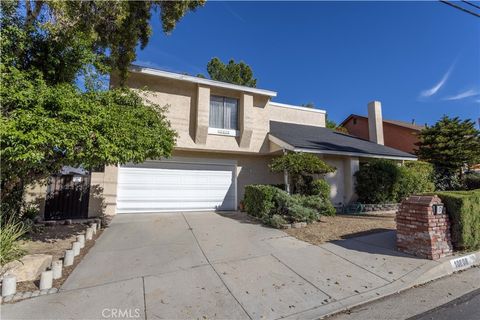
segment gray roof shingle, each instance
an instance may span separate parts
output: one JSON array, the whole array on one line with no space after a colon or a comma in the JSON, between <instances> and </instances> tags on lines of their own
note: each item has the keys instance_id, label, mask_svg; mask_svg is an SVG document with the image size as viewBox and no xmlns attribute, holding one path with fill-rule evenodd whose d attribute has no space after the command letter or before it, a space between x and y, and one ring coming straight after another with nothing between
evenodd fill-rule
<instances>
[{"instance_id":1,"label":"gray roof shingle","mask_svg":"<svg viewBox=\"0 0 480 320\"><path fill-rule=\"evenodd\" d=\"M281 140L297 149L308 149L321 153L330 154L337 154L341 153L356 154L360 156L369 156L389 158L396 158L417 159L414 155L395 149L374 143L363 139L322 127L294 124L274 121L270 121L270 130L269 134L274 137Z\"/></svg>"}]
</instances>

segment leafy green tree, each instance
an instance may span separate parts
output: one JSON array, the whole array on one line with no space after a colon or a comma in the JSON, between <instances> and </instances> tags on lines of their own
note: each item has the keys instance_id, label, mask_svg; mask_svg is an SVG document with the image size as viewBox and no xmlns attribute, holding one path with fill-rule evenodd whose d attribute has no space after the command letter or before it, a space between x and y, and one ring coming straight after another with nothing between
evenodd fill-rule
<instances>
[{"instance_id":1,"label":"leafy green tree","mask_svg":"<svg viewBox=\"0 0 480 320\"><path fill-rule=\"evenodd\" d=\"M102 91L97 84L98 75L116 72L125 81L129 64L135 60L137 44L142 48L146 46L152 31L149 23L152 12L159 12L163 31L169 34L184 14L202 5L205 1L146 1L140 2L110 1L7 1L0 2L0 39L1 51L0 72L1 126L0 130L1 146L1 188L2 214L7 210L19 212L24 187L58 172L64 165L91 167L130 162L141 162L149 158L168 157L171 153L176 135L165 118L164 107L145 102L138 93L125 88ZM86 90L81 91L76 82L80 75L86 79Z\"/></svg>"},{"instance_id":2,"label":"leafy green tree","mask_svg":"<svg viewBox=\"0 0 480 320\"><path fill-rule=\"evenodd\" d=\"M152 33L149 23L153 12L159 13L163 30L166 34L172 32L179 20L187 13L204 4L206 0L166 1L40 1L17 1L7 0L1 2L2 18L2 30L7 33L2 38L2 63L13 65L22 70L34 68L41 71L47 83L73 82L80 71L86 72L85 67L92 65L102 72L118 71L122 79L126 79L128 67L136 59L136 47L145 48Z\"/></svg>"},{"instance_id":3,"label":"leafy green tree","mask_svg":"<svg viewBox=\"0 0 480 320\"><path fill-rule=\"evenodd\" d=\"M438 190L448 190L461 188L461 178L465 167L480 162L480 133L475 127L475 123L470 120L461 120L457 117L451 118L444 116L437 123L432 126L427 127L420 132L417 153L418 157L433 164L435 168L436 186Z\"/></svg>"},{"instance_id":4,"label":"leafy green tree","mask_svg":"<svg viewBox=\"0 0 480 320\"><path fill-rule=\"evenodd\" d=\"M293 186L292 193L306 193L307 185L311 183L314 179L309 175L313 174L324 175L331 172L333 172L337 169L328 165L316 155L309 153L301 153L291 152L276 158L274 158L269 166L271 171L275 173L281 173L287 171L289 179L289 184Z\"/></svg>"},{"instance_id":5,"label":"leafy green tree","mask_svg":"<svg viewBox=\"0 0 480 320\"><path fill-rule=\"evenodd\" d=\"M252 68L241 60L238 64L232 59L227 63L229 64L224 64L219 58L215 57L207 64L207 70L211 79L240 85L252 87L256 87L257 79L254 78Z\"/></svg>"}]
</instances>

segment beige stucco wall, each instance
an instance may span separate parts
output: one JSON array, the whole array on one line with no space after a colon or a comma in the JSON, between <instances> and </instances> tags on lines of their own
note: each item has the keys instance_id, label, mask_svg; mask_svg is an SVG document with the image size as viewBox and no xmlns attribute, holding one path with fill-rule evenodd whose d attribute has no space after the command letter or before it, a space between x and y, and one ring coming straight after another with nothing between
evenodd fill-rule
<instances>
[{"instance_id":1,"label":"beige stucco wall","mask_svg":"<svg viewBox=\"0 0 480 320\"><path fill-rule=\"evenodd\" d=\"M40 217L44 218L45 201L47 190L47 185L46 183L42 181L42 182L30 185L25 188L24 199L26 203L33 203L37 205L39 209L39 213Z\"/></svg>"},{"instance_id":2,"label":"beige stucco wall","mask_svg":"<svg viewBox=\"0 0 480 320\"><path fill-rule=\"evenodd\" d=\"M167 116L171 123L172 128L178 133L177 150L188 150L253 153L259 153L266 154L270 152L268 139L269 125L270 120L325 127L325 114L314 110L307 110L281 107L270 104L268 97L229 89L211 87L204 85L198 86L192 83L183 81L163 78L145 74L131 73L126 85L134 89L144 90L143 94L147 100L168 107ZM210 95L217 95L239 99L239 127L241 135L236 137L208 134L208 120L210 100ZM116 86L118 78L111 76L111 85Z\"/></svg>"}]
</instances>

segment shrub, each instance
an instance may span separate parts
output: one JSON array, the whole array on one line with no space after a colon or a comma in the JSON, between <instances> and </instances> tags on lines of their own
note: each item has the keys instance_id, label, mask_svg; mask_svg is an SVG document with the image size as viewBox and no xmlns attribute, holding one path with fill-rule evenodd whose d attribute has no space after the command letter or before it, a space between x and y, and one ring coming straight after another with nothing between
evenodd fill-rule
<instances>
[{"instance_id":1,"label":"shrub","mask_svg":"<svg viewBox=\"0 0 480 320\"><path fill-rule=\"evenodd\" d=\"M275 206L273 199L276 192L281 190L272 186L262 185L249 185L245 187L245 192L244 201L245 211L249 214L255 217L262 219L270 217L271 213Z\"/></svg>"},{"instance_id":2,"label":"shrub","mask_svg":"<svg viewBox=\"0 0 480 320\"><path fill-rule=\"evenodd\" d=\"M0 266L5 264L21 257L25 252L19 247L18 241L28 230L28 229L23 222L17 220L12 217L6 218L2 215L0 218L1 227L0 234Z\"/></svg>"},{"instance_id":3,"label":"shrub","mask_svg":"<svg viewBox=\"0 0 480 320\"><path fill-rule=\"evenodd\" d=\"M373 160L361 165L359 171L355 172L356 182L356 192L361 202L366 203L383 203L394 202L396 199L394 186L399 174L397 165L391 161L381 159L379 160Z\"/></svg>"},{"instance_id":4,"label":"shrub","mask_svg":"<svg viewBox=\"0 0 480 320\"><path fill-rule=\"evenodd\" d=\"M270 217L266 223L271 226L275 228L282 228L283 225L288 223L283 217L277 214L274 214L274 215Z\"/></svg>"},{"instance_id":5,"label":"shrub","mask_svg":"<svg viewBox=\"0 0 480 320\"><path fill-rule=\"evenodd\" d=\"M360 170L355 174L356 180L356 191L360 202L367 203L380 203L399 202L406 197L416 193L431 192L436 188L433 182L434 170L431 164L423 162L407 162L404 166L400 166L391 160L373 160L361 165Z\"/></svg>"},{"instance_id":6,"label":"shrub","mask_svg":"<svg viewBox=\"0 0 480 320\"><path fill-rule=\"evenodd\" d=\"M33 203L28 203L22 208L21 213L21 219L24 220L34 220L39 214L39 209L37 204Z\"/></svg>"},{"instance_id":7,"label":"shrub","mask_svg":"<svg viewBox=\"0 0 480 320\"><path fill-rule=\"evenodd\" d=\"M401 202L404 198L417 193L432 192L436 189L433 180L434 173L433 166L429 163L418 161L412 161L406 163L404 166L398 167L398 174L397 179L394 183L394 198L395 202Z\"/></svg>"},{"instance_id":8,"label":"shrub","mask_svg":"<svg viewBox=\"0 0 480 320\"><path fill-rule=\"evenodd\" d=\"M273 186L261 185L250 185L245 188L244 206L247 213L258 218L263 222L271 226L278 228L285 223L300 222L311 222L319 219L320 215L331 215L335 214L335 210L329 199L318 195L312 196L294 195L290 195L284 191Z\"/></svg>"},{"instance_id":9,"label":"shrub","mask_svg":"<svg viewBox=\"0 0 480 320\"><path fill-rule=\"evenodd\" d=\"M329 183L324 179L317 179L311 182L310 196L311 195L318 195L325 199L329 199L330 197L330 191L331 189Z\"/></svg>"},{"instance_id":10,"label":"shrub","mask_svg":"<svg viewBox=\"0 0 480 320\"><path fill-rule=\"evenodd\" d=\"M291 221L292 222L310 222L318 220L319 216L318 212L311 208L305 207L300 204L293 204L288 207L288 217Z\"/></svg>"},{"instance_id":11,"label":"shrub","mask_svg":"<svg viewBox=\"0 0 480 320\"><path fill-rule=\"evenodd\" d=\"M465 188L468 190L480 189L480 173L470 172L472 173L467 173L464 178L464 180Z\"/></svg>"},{"instance_id":12,"label":"shrub","mask_svg":"<svg viewBox=\"0 0 480 320\"><path fill-rule=\"evenodd\" d=\"M467 191L444 191L436 193L442 200L445 206L451 222L451 231L452 243L456 249L475 250L480 248L480 189Z\"/></svg>"},{"instance_id":13,"label":"shrub","mask_svg":"<svg viewBox=\"0 0 480 320\"><path fill-rule=\"evenodd\" d=\"M319 196L306 196L294 195L293 198L301 205L305 207L313 209L321 215L331 216L335 215L336 211L331 202L328 198L326 198Z\"/></svg>"}]
</instances>

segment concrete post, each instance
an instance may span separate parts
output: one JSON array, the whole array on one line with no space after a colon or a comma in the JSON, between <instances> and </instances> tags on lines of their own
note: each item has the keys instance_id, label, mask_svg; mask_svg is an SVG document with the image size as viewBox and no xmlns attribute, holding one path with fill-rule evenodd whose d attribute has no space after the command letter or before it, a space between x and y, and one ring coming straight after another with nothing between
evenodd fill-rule
<instances>
[{"instance_id":1,"label":"concrete post","mask_svg":"<svg viewBox=\"0 0 480 320\"><path fill-rule=\"evenodd\" d=\"M80 252L81 246L80 242L77 241L72 244L72 248L74 256L78 256Z\"/></svg>"},{"instance_id":2,"label":"concrete post","mask_svg":"<svg viewBox=\"0 0 480 320\"><path fill-rule=\"evenodd\" d=\"M61 260L57 260L52 262L52 267L51 267L53 274L53 279L58 279L62 277L62 262Z\"/></svg>"},{"instance_id":3,"label":"concrete post","mask_svg":"<svg viewBox=\"0 0 480 320\"><path fill-rule=\"evenodd\" d=\"M85 246L85 236L83 235L77 235L76 239L78 240L76 241L80 243L80 248L84 248Z\"/></svg>"},{"instance_id":4,"label":"concrete post","mask_svg":"<svg viewBox=\"0 0 480 320\"><path fill-rule=\"evenodd\" d=\"M13 275L5 275L2 281L2 297L3 297L16 294L16 277Z\"/></svg>"},{"instance_id":5,"label":"concrete post","mask_svg":"<svg viewBox=\"0 0 480 320\"><path fill-rule=\"evenodd\" d=\"M95 236L97 229L97 224L96 223L92 223L91 228L93 229L93 233Z\"/></svg>"},{"instance_id":6,"label":"concrete post","mask_svg":"<svg viewBox=\"0 0 480 320\"><path fill-rule=\"evenodd\" d=\"M88 240L92 240L93 236L93 229L94 228L90 227L88 228L87 228L85 237L87 241Z\"/></svg>"},{"instance_id":7,"label":"concrete post","mask_svg":"<svg viewBox=\"0 0 480 320\"><path fill-rule=\"evenodd\" d=\"M74 251L72 250L67 250L65 251L64 262L64 266L69 266L73 265L74 261Z\"/></svg>"},{"instance_id":8,"label":"concrete post","mask_svg":"<svg viewBox=\"0 0 480 320\"><path fill-rule=\"evenodd\" d=\"M50 269L50 271L46 271L42 272L40 280L40 290L47 290L51 288L52 288L53 280L53 273Z\"/></svg>"}]
</instances>

